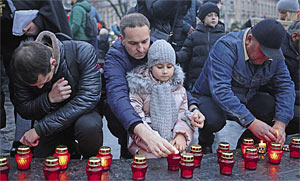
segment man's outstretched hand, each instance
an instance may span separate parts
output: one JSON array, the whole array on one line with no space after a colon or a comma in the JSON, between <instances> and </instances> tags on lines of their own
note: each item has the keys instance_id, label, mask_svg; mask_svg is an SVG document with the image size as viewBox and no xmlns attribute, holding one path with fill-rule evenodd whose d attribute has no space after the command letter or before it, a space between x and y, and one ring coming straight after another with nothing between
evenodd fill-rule
<instances>
[{"instance_id":1,"label":"man's outstretched hand","mask_svg":"<svg viewBox=\"0 0 300 181\"><path fill-rule=\"evenodd\" d=\"M264 140L268 142L275 142L277 138L276 130L267 124L257 119L255 119L248 127L249 130L257 137L262 140Z\"/></svg>"},{"instance_id":2,"label":"man's outstretched hand","mask_svg":"<svg viewBox=\"0 0 300 181\"><path fill-rule=\"evenodd\" d=\"M31 129L24 134L20 140L21 143L28 146L33 147L37 146L39 143L39 139L40 137L36 132L34 128Z\"/></svg>"}]
</instances>

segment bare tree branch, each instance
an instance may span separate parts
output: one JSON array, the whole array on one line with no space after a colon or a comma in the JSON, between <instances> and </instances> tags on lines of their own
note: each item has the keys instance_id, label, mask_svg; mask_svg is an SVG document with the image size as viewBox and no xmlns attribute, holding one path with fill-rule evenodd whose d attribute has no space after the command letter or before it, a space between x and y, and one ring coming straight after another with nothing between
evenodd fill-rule
<instances>
[{"instance_id":1,"label":"bare tree branch","mask_svg":"<svg viewBox=\"0 0 300 181\"><path fill-rule=\"evenodd\" d=\"M114 5L116 4L112 4L114 3L110 0L107 0L113 8L115 11L120 20L121 20L122 16L122 14L121 16L116 6Z\"/></svg>"}]
</instances>

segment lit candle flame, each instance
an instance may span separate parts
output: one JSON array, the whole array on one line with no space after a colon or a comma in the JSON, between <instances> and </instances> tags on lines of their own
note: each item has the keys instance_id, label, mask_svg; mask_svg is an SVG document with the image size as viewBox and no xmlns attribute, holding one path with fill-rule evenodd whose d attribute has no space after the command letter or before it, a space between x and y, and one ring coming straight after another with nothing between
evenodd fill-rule
<instances>
[{"instance_id":1,"label":"lit candle flame","mask_svg":"<svg viewBox=\"0 0 300 181\"><path fill-rule=\"evenodd\" d=\"M266 147L266 143L263 142L263 140L260 140L259 147L264 147L265 148Z\"/></svg>"},{"instance_id":2,"label":"lit candle flame","mask_svg":"<svg viewBox=\"0 0 300 181\"><path fill-rule=\"evenodd\" d=\"M60 166L65 165L67 164L67 161L68 157L66 156L59 156L59 165L62 165Z\"/></svg>"},{"instance_id":3,"label":"lit candle flame","mask_svg":"<svg viewBox=\"0 0 300 181\"><path fill-rule=\"evenodd\" d=\"M105 167L109 165L108 164L107 160L103 157L101 157L101 165Z\"/></svg>"},{"instance_id":4,"label":"lit candle flame","mask_svg":"<svg viewBox=\"0 0 300 181\"><path fill-rule=\"evenodd\" d=\"M21 158L20 157L17 161L20 166L23 166L27 164L27 159Z\"/></svg>"},{"instance_id":5,"label":"lit candle flame","mask_svg":"<svg viewBox=\"0 0 300 181\"><path fill-rule=\"evenodd\" d=\"M279 131L276 127L275 129L277 137L279 136Z\"/></svg>"},{"instance_id":6,"label":"lit candle flame","mask_svg":"<svg viewBox=\"0 0 300 181\"><path fill-rule=\"evenodd\" d=\"M279 157L277 153L271 153L270 156L271 159L274 160L278 160Z\"/></svg>"}]
</instances>

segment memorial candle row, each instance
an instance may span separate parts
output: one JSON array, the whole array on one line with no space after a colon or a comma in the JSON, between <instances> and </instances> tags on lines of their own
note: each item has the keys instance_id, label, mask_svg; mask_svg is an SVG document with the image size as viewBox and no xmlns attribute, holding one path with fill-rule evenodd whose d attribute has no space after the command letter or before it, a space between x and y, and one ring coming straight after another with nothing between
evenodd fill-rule
<instances>
[{"instance_id":1,"label":"memorial candle row","mask_svg":"<svg viewBox=\"0 0 300 181\"><path fill-rule=\"evenodd\" d=\"M195 144L191 146L190 153L178 154L170 154L167 159L168 165L168 170L173 171L177 171L180 169L182 178L193 178L193 171L195 167L200 167L202 158L203 157L202 150L200 145ZM54 155L46 158L43 169L45 180L58 180L60 171L67 169L70 158L67 146L60 145L56 147ZM100 180L102 172L110 169L112 158L110 147L102 146L96 156L89 158L86 168L86 172L88 180ZM266 153L267 148L267 144L261 141L255 149L254 140L250 138L246 138L241 145L241 152L245 162L245 168L252 170L257 168L258 154ZM220 142L217 151L216 149L221 174L227 175L231 175L233 166L235 162L233 156L233 152L231 152L229 143L224 142ZM18 147L15 157L18 170L27 170L30 168L30 164L32 160L32 154L29 147L24 145ZM133 180L144 180L148 166L146 162L146 158L142 155L135 155L131 167ZM281 159L283 152L280 144L273 142L268 144L268 152L269 162L275 164L280 164ZM295 158L300 158L300 138L293 137L289 145L290 157ZM0 156L0 180L7 180L9 171L11 166L9 165L7 157Z\"/></svg>"}]
</instances>

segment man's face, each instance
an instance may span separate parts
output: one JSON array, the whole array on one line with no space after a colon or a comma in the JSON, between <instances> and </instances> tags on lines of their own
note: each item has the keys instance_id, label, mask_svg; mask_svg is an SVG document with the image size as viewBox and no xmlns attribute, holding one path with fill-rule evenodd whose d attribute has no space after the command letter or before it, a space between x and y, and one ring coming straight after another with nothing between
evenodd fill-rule
<instances>
[{"instance_id":1,"label":"man's face","mask_svg":"<svg viewBox=\"0 0 300 181\"><path fill-rule=\"evenodd\" d=\"M36 83L32 84L28 84L31 86L34 86L39 88L39 89L43 88L44 85L48 82L50 82L53 77L54 73L55 66L56 64L56 60L55 60L51 58L50 59L51 69L49 73L44 76L45 75L40 74L38 75L38 79Z\"/></svg>"},{"instance_id":2,"label":"man's face","mask_svg":"<svg viewBox=\"0 0 300 181\"><path fill-rule=\"evenodd\" d=\"M254 38L252 34L248 34L250 35L247 35L246 44L246 49L251 62L252 63L258 65L265 63L263 62L270 59L269 58L265 56L261 49L258 41Z\"/></svg>"},{"instance_id":3,"label":"man's face","mask_svg":"<svg viewBox=\"0 0 300 181\"><path fill-rule=\"evenodd\" d=\"M300 54L300 34L296 32L294 32L294 34L293 32L291 36L292 38L293 44L297 52Z\"/></svg>"},{"instance_id":4,"label":"man's face","mask_svg":"<svg viewBox=\"0 0 300 181\"><path fill-rule=\"evenodd\" d=\"M147 54L150 44L150 31L148 27L149 26L144 25L146 26L140 27L131 28L129 27L125 28L124 32L125 36L124 38L121 34L121 37L122 43L129 54L131 56L136 59L143 59Z\"/></svg>"}]
</instances>

